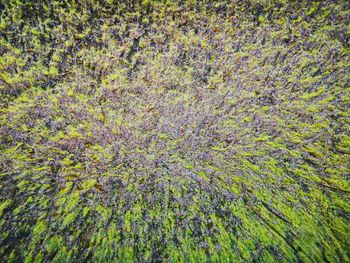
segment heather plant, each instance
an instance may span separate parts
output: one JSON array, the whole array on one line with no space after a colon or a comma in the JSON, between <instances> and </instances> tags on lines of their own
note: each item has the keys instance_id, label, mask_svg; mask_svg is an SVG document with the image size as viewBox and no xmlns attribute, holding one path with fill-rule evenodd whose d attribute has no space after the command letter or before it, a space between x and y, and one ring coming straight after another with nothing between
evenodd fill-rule
<instances>
[{"instance_id":1,"label":"heather plant","mask_svg":"<svg viewBox=\"0 0 350 263\"><path fill-rule=\"evenodd\" d=\"M11 1L0 3L0 257L3 262L346 262L350 260L350 211L349 202L350 126L349 122L350 8L348 1L250 1L157 1L153 0L135 1Z\"/></svg>"}]
</instances>

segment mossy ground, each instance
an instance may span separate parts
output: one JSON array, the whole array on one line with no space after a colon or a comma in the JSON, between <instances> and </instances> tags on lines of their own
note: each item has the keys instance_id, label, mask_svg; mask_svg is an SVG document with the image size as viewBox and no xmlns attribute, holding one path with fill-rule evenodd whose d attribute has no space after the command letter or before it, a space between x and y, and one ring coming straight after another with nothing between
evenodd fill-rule
<instances>
[{"instance_id":1,"label":"mossy ground","mask_svg":"<svg viewBox=\"0 0 350 263\"><path fill-rule=\"evenodd\" d=\"M1 5L0 48L0 258L2 262L284 262L350 262L350 185L349 181L350 147L350 74L350 3L346 1L211 1L55 1L4 1Z\"/></svg>"}]
</instances>

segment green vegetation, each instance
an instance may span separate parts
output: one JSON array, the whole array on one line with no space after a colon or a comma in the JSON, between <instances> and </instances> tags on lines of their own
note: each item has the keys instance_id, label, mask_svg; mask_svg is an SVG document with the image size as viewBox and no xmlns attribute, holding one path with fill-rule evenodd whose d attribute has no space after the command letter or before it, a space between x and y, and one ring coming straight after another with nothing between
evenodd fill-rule
<instances>
[{"instance_id":1,"label":"green vegetation","mask_svg":"<svg viewBox=\"0 0 350 263\"><path fill-rule=\"evenodd\" d=\"M350 256L350 25L350 2L345 0L321 1L251 0L216 1L206 0L129 1L55 0L47 1L7 0L0 3L0 262L350 262Z\"/></svg>"}]
</instances>

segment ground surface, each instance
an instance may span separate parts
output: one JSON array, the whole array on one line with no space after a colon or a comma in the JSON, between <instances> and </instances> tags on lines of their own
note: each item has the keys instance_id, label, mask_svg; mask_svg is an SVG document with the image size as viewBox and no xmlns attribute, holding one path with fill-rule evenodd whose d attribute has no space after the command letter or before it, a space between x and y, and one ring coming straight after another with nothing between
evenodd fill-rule
<instances>
[{"instance_id":1,"label":"ground surface","mask_svg":"<svg viewBox=\"0 0 350 263\"><path fill-rule=\"evenodd\" d=\"M0 31L0 258L2 262L105 262L109 261L136 262L344 262L350 261L350 185L349 180L350 146L349 106L350 100L350 45L350 3L346 1L248 1L132 1L122 4L116 1L54 1L2 1Z\"/></svg>"}]
</instances>

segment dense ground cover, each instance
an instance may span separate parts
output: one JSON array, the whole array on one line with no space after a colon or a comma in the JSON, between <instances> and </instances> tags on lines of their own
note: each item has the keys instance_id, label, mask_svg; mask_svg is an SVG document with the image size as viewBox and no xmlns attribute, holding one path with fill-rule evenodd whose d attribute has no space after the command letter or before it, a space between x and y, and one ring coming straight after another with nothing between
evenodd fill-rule
<instances>
[{"instance_id":1,"label":"dense ground cover","mask_svg":"<svg viewBox=\"0 0 350 263\"><path fill-rule=\"evenodd\" d=\"M346 1L287 1L283 0L207 1L66 1L5 1L1 4L0 43L0 258L2 262L135 262L346 262L350 260L350 185L349 181L350 147L349 105L350 101L349 75L350 3Z\"/></svg>"}]
</instances>

